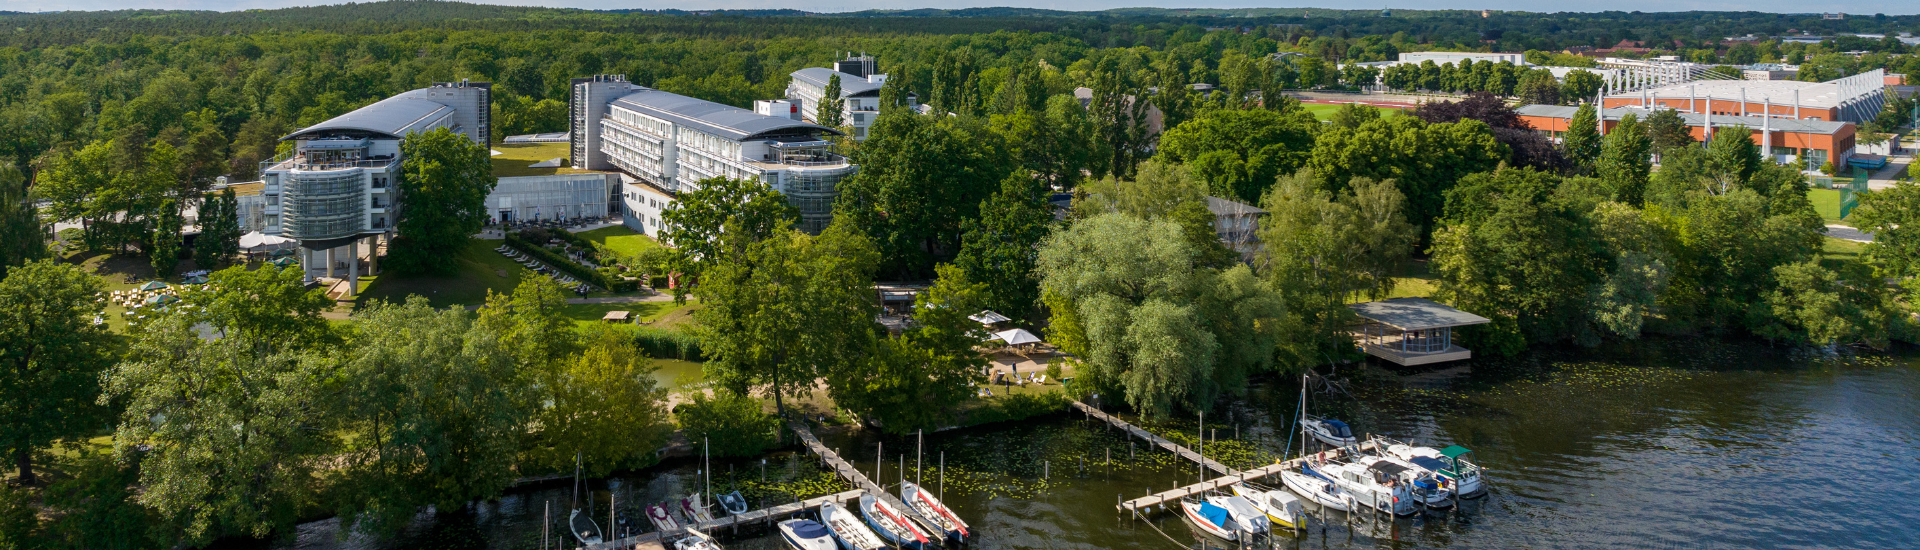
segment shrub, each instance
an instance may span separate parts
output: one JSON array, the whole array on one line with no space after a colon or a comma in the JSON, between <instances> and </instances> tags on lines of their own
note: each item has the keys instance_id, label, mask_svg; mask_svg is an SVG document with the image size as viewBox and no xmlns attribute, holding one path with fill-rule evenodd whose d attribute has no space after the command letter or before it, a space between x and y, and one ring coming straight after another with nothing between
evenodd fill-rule
<instances>
[{"instance_id":1,"label":"shrub","mask_svg":"<svg viewBox=\"0 0 1920 550\"><path fill-rule=\"evenodd\" d=\"M638 289L638 282L610 277L572 261L563 255L528 241L510 232L506 237L507 244L534 256L544 262L592 284L613 292L629 292Z\"/></svg>"},{"instance_id":2,"label":"shrub","mask_svg":"<svg viewBox=\"0 0 1920 550\"><path fill-rule=\"evenodd\" d=\"M691 361L705 361L704 354L698 338L691 334L667 329L648 327L638 327L635 331L635 345L652 357L677 359Z\"/></svg>"},{"instance_id":3,"label":"shrub","mask_svg":"<svg viewBox=\"0 0 1920 550\"><path fill-rule=\"evenodd\" d=\"M760 403L751 397L719 390L714 398L709 398L702 392L694 392L690 403L679 406L675 411L682 428L689 441L699 444L703 441L711 445L710 451L715 457L757 455L776 445L778 440L779 420L763 411Z\"/></svg>"},{"instance_id":4,"label":"shrub","mask_svg":"<svg viewBox=\"0 0 1920 550\"><path fill-rule=\"evenodd\" d=\"M1049 392L1030 394L1013 394L989 400L981 406L966 413L965 425L979 425L997 422L1020 420L1036 416L1058 412L1066 409L1070 401L1063 393L1050 391Z\"/></svg>"}]
</instances>

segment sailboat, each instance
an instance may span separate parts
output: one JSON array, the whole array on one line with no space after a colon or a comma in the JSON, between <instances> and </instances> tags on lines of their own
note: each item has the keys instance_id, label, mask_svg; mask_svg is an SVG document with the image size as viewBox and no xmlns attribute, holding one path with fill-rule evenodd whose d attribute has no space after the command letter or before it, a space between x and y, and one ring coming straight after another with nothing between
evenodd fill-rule
<instances>
[{"instance_id":1,"label":"sailboat","mask_svg":"<svg viewBox=\"0 0 1920 550\"><path fill-rule=\"evenodd\" d=\"M901 499L922 517L933 523L933 526L943 532L946 539L957 544L962 543L969 534L967 524L933 495L914 483L902 481L900 491Z\"/></svg>"},{"instance_id":2,"label":"sailboat","mask_svg":"<svg viewBox=\"0 0 1920 550\"><path fill-rule=\"evenodd\" d=\"M868 527L862 524L858 516L851 511L837 504L829 502L821 505L819 511L821 521L833 534L846 550L882 550L888 546Z\"/></svg>"},{"instance_id":3,"label":"sailboat","mask_svg":"<svg viewBox=\"0 0 1920 550\"><path fill-rule=\"evenodd\" d=\"M690 527L687 531L687 536L673 543L676 550L723 550L721 546L709 535Z\"/></svg>"},{"instance_id":4,"label":"sailboat","mask_svg":"<svg viewBox=\"0 0 1920 550\"><path fill-rule=\"evenodd\" d=\"M580 456L576 454L576 475L573 500L575 505L569 516L569 530L581 544L598 544L604 541L603 533L594 521L590 518L590 514L585 513L578 507L579 501L578 494L581 482L581 471Z\"/></svg>"},{"instance_id":5,"label":"sailboat","mask_svg":"<svg viewBox=\"0 0 1920 550\"><path fill-rule=\"evenodd\" d=\"M1332 446L1342 448L1354 445L1357 441L1350 427L1342 421L1303 415L1300 423L1304 431L1315 439Z\"/></svg>"},{"instance_id":6,"label":"sailboat","mask_svg":"<svg viewBox=\"0 0 1920 550\"><path fill-rule=\"evenodd\" d=\"M873 494L864 494L858 500L857 505L870 526L881 536L903 547L917 550L931 547L938 544L927 536L921 529L903 513Z\"/></svg>"},{"instance_id":7,"label":"sailboat","mask_svg":"<svg viewBox=\"0 0 1920 550\"><path fill-rule=\"evenodd\" d=\"M649 505L646 509L646 513L650 521L654 526L656 530L662 532L675 530L679 528L679 523L671 512L664 503Z\"/></svg>"},{"instance_id":8,"label":"sailboat","mask_svg":"<svg viewBox=\"0 0 1920 550\"><path fill-rule=\"evenodd\" d=\"M1314 469L1310 461L1301 466L1300 471L1282 470L1280 474L1283 485L1297 494L1324 508L1342 511L1350 511L1354 509L1354 498L1330 478ZM1305 413L1306 405L1308 376L1303 374L1299 402L1298 415L1302 421L1302 457L1306 456L1308 429L1304 421L1308 418Z\"/></svg>"},{"instance_id":9,"label":"sailboat","mask_svg":"<svg viewBox=\"0 0 1920 550\"><path fill-rule=\"evenodd\" d=\"M711 513L702 505L701 496L698 492L689 497L680 500L681 512L687 519L689 523L709 523L713 521Z\"/></svg>"}]
</instances>

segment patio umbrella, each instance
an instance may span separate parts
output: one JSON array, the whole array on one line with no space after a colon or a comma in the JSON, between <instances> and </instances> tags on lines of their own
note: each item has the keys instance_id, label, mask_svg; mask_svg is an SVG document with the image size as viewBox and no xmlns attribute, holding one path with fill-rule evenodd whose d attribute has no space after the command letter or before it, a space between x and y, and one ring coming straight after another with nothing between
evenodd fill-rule
<instances>
[{"instance_id":1,"label":"patio umbrella","mask_svg":"<svg viewBox=\"0 0 1920 550\"><path fill-rule=\"evenodd\" d=\"M140 290L145 291L161 290L169 287L165 282L155 280L157 281L151 281L137 288Z\"/></svg>"},{"instance_id":2,"label":"patio umbrella","mask_svg":"<svg viewBox=\"0 0 1920 550\"><path fill-rule=\"evenodd\" d=\"M259 232L249 232L239 239L239 247L248 250L265 251L274 250L286 247L294 242L293 240L275 236L269 236Z\"/></svg>"},{"instance_id":3,"label":"patio umbrella","mask_svg":"<svg viewBox=\"0 0 1920 550\"><path fill-rule=\"evenodd\" d=\"M161 294L149 298L144 302L149 305L154 305L169 304L178 301L179 299L173 295Z\"/></svg>"},{"instance_id":4,"label":"patio umbrella","mask_svg":"<svg viewBox=\"0 0 1920 550\"><path fill-rule=\"evenodd\" d=\"M994 334L995 338L1006 342L1012 345L1018 345L1043 342L1040 338L1025 329L1014 329Z\"/></svg>"},{"instance_id":5,"label":"patio umbrella","mask_svg":"<svg viewBox=\"0 0 1920 550\"><path fill-rule=\"evenodd\" d=\"M292 257L283 257L268 262L279 267L286 267L297 263L296 259Z\"/></svg>"},{"instance_id":6,"label":"patio umbrella","mask_svg":"<svg viewBox=\"0 0 1920 550\"><path fill-rule=\"evenodd\" d=\"M991 325L1003 322L1010 321L1008 317L989 310L984 310L978 314L971 316L968 318L984 325Z\"/></svg>"}]
</instances>

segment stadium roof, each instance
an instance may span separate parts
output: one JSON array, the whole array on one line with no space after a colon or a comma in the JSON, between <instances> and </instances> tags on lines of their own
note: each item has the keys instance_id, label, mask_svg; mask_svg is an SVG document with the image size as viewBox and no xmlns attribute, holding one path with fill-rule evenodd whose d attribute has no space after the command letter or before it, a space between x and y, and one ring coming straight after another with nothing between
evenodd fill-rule
<instances>
[{"instance_id":1,"label":"stadium roof","mask_svg":"<svg viewBox=\"0 0 1920 550\"><path fill-rule=\"evenodd\" d=\"M1841 121L1828 121L1805 119L1772 118L1767 120L1757 116L1713 115L1712 120L1716 129L1743 125L1754 130L1766 128L1771 131L1823 135L1834 135L1852 123ZM1577 107L1553 105L1526 105L1516 109L1517 114L1524 116L1571 119L1577 111ZM1600 114L1603 120L1617 121L1627 114L1633 114L1643 121L1652 114L1651 110L1635 107L1603 109ZM1679 115L1690 127L1705 127L1705 115L1681 111Z\"/></svg>"},{"instance_id":2,"label":"stadium roof","mask_svg":"<svg viewBox=\"0 0 1920 550\"><path fill-rule=\"evenodd\" d=\"M794 79L801 80L824 89L832 75L839 75L844 98L864 94L877 95L878 90L882 87L881 83L871 82L866 78L821 67L810 67L794 71L791 75Z\"/></svg>"},{"instance_id":3,"label":"stadium roof","mask_svg":"<svg viewBox=\"0 0 1920 550\"><path fill-rule=\"evenodd\" d=\"M1697 98L1702 101L1708 100L1737 102L1743 99L1751 103L1762 103L1770 99L1775 105L1793 105L1797 91L1799 105L1803 107L1822 108L1836 108L1843 99L1841 87L1833 82L1809 82L1785 80L1700 80L1658 87L1647 90L1644 96L1638 91L1612 94L1608 97L1627 98L1651 97L1656 100Z\"/></svg>"},{"instance_id":4,"label":"stadium roof","mask_svg":"<svg viewBox=\"0 0 1920 550\"><path fill-rule=\"evenodd\" d=\"M615 99L613 104L638 112L736 141L745 141L777 134L814 133L842 133L837 130L788 118L762 115L750 110L652 89L646 89Z\"/></svg>"},{"instance_id":5,"label":"stadium roof","mask_svg":"<svg viewBox=\"0 0 1920 550\"><path fill-rule=\"evenodd\" d=\"M402 138L409 132L426 130L435 122L454 113L454 108L437 102L421 99L396 96L366 106L303 129L297 130L280 140L307 139L321 136L333 131L364 132L397 139Z\"/></svg>"}]
</instances>

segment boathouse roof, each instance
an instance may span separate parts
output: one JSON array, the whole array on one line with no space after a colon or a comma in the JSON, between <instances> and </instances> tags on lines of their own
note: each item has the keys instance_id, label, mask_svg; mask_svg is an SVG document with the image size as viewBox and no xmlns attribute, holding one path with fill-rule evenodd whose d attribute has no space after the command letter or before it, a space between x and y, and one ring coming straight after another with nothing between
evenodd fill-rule
<instances>
[{"instance_id":1,"label":"boathouse roof","mask_svg":"<svg viewBox=\"0 0 1920 550\"><path fill-rule=\"evenodd\" d=\"M1381 323L1405 331L1425 330L1490 323L1489 319L1450 307L1425 298L1410 297L1352 304L1348 305L1357 315L1368 320Z\"/></svg>"}]
</instances>

